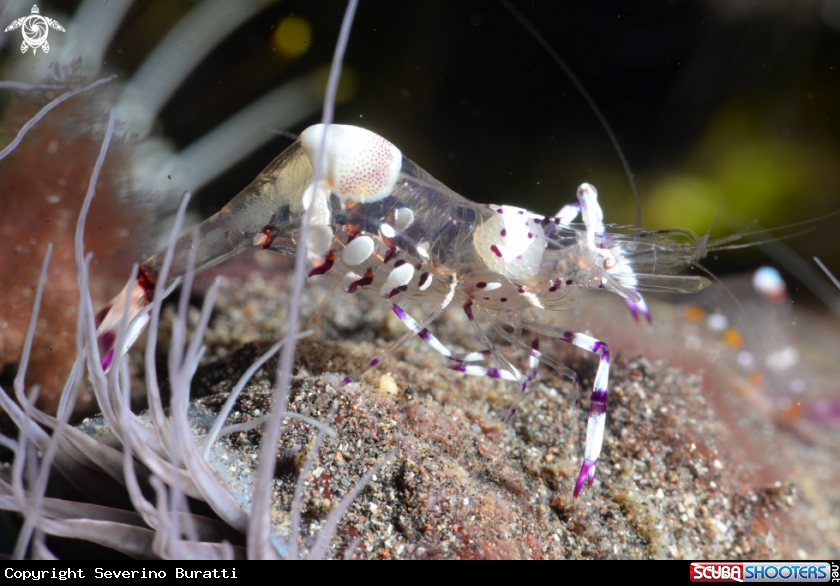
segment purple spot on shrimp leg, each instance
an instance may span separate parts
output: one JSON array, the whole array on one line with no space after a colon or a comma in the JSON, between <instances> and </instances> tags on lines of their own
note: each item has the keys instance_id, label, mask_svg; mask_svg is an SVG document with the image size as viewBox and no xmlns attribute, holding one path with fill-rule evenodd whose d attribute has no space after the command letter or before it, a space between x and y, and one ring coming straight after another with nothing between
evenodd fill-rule
<instances>
[{"instance_id":1,"label":"purple spot on shrimp leg","mask_svg":"<svg viewBox=\"0 0 840 586\"><path fill-rule=\"evenodd\" d=\"M596 464L596 460L584 459L582 467L575 485L573 496L573 498L577 498L582 488L585 480L588 488L591 487L594 477Z\"/></svg>"},{"instance_id":2,"label":"purple spot on shrimp leg","mask_svg":"<svg viewBox=\"0 0 840 586\"><path fill-rule=\"evenodd\" d=\"M392 309L398 317L402 320L406 317L406 313L397 305L396 304L392 304Z\"/></svg>"},{"instance_id":3,"label":"purple spot on shrimp leg","mask_svg":"<svg viewBox=\"0 0 840 586\"><path fill-rule=\"evenodd\" d=\"M342 387L352 382L352 378L350 376L347 376L341 381L340 386Z\"/></svg>"}]
</instances>

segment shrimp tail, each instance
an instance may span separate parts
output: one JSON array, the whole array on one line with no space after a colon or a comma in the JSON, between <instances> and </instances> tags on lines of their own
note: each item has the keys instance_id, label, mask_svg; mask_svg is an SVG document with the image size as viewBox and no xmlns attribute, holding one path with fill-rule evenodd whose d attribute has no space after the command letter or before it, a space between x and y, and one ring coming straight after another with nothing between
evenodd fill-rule
<instances>
[{"instance_id":1,"label":"shrimp tail","mask_svg":"<svg viewBox=\"0 0 840 586\"><path fill-rule=\"evenodd\" d=\"M180 237L174 245L172 263L163 289L165 298L181 283L189 268L190 251L196 245L194 271L200 272L255 246L293 255L296 246L294 236L302 216L302 194L311 181L312 165L300 142L296 142L284 151L250 184L217 213ZM149 308L154 299L160 268L166 251L165 247L141 264L136 281L127 286L96 315L97 337L103 371L107 372L118 356L115 346L123 312L128 299L128 326L119 355L123 355L139 337L149 320Z\"/></svg>"}]
</instances>

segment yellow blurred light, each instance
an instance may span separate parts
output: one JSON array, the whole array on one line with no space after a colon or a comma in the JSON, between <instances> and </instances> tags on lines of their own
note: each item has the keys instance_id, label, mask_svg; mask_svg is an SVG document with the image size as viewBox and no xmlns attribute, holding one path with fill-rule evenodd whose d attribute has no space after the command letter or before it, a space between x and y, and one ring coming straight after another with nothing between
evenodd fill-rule
<instances>
[{"instance_id":1,"label":"yellow blurred light","mask_svg":"<svg viewBox=\"0 0 840 586\"><path fill-rule=\"evenodd\" d=\"M699 175L674 173L666 176L659 180L648 197L644 211L644 221L646 226L655 227L677 227L687 229L699 234L704 234L714 222L719 206L719 200L714 183L707 178Z\"/></svg>"},{"instance_id":2,"label":"yellow blurred light","mask_svg":"<svg viewBox=\"0 0 840 586\"><path fill-rule=\"evenodd\" d=\"M272 38L272 44L281 56L290 59L296 59L303 55L310 47L312 43L312 28L308 20L302 17L292 16L287 16L279 22Z\"/></svg>"},{"instance_id":3,"label":"yellow blurred light","mask_svg":"<svg viewBox=\"0 0 840 586\"><path fill-rule=\"evenodd\" d=\"M743 345L744 340L742 334L735 327L730 327L723 332L723 338L725 342L730 348L735 349L740 349Z\"/></svg>"},{"instance_id":4,"label":"yellow blurred light","mask_svg":"<svg viewBox=\"0 0 840 586\"><path fill-rule=\"evenodd\" d=\"M353 67L343 64L339 78L339 82L336 94L336 103L340 104L349 100L355 95L358 89L358 75L356 71ZM314 92L323 99L325 93L330 71L330 65L325 65L318 68L313 76Z\"/></svg>"},{"instance_id":5,"label":"yellow blurred light","mask_svg":"<svg viewBox=\"0 0 840 586\"><path fill-rule=\"evenodd\" d=\"M686 317L691 321L696 322L700 322L705 320L707 314L705 310L697 306L691 305L686 308Z\"/></svg>"}]
</instances>

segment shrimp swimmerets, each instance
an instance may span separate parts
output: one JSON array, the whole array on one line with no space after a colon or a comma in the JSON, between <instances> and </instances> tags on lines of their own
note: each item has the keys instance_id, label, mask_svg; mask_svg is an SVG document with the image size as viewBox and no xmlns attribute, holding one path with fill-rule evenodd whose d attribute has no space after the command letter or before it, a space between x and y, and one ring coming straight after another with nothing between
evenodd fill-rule
<instances>
[{"instance_id":1,"label":"shrimp swimmerets","mask_svg":"<svg viewBox=\"0 0 840 586\"><path fill-rule=\"evenodd\" d=\"M584 183L577 191L577 202L564 206L555 217L544 217L516 207L478 204L458 195L421 169L384 138L356 126L316 125L308 129L222 210L180 238L175 246L172 269L163 286L169 291L181 281L194 254L197 272L254 246L294 255L308 207L311 220L306 246L312 276L326 274L340 281L347 293L361 292L389 300L394 312L410 330L382 354L342 381L345 385L376 365L416 334L453 363L448 367L462 373L516 381L523 394L540 361L577 380L575 373L538 351L540 334L567 342L600 356L591 397L583 464L574 489L576 498L585 482L591 486L604 435L610 359L608 344L587 335L544 324L539 312L569 308L575 292L584 289L610 290L624 298L637 322L640 313L650 322L650 314L640 291L694 292L709 284L703 277L669 275L712 249L705 239L681 229L652 232L604 225L595 187ZM97 315L99 349L105 371L113 363L116 351L125 352L146 325L164 250L142 263L136 282L125 290ZM453 300L462 305L484 349L461 355L454 354L426 328ZM509 343L529 352L529 370L523 374L503 355L479 326L482 321ZM424 320L414 320L396 301L411 300L434 302L435 308ZM114 348L127 297L130 323L122 348ZM530 347L509 331L524 328L536 335ZM501 364L496 369L475 364L491 356ZM312 164L323 160L323 169L315 175ZM324 178L313 186L313 175ZM579 214L584 223L573 223Z\"/></svg>"}]
</instances>

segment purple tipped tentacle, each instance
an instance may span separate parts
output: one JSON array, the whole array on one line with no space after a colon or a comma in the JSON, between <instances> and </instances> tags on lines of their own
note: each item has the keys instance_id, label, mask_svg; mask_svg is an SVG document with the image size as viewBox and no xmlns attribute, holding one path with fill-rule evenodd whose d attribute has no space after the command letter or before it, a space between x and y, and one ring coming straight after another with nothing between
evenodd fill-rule
<instances>
[{"instance_id":1,"label":"purple tipped tentacle","mask_svg":"<svg viewBox=\"0 0 840 586\"><path fill-rule=\"evenodd\" d=\"M651 316L649 309L646 304L645 305L641 307L642 314L644 315L646 319L649 324L652 323Z\"/></svg>"},{"instance_id":2,"label":"purple tipped tentacle","mask_svg":"<svg viewBox=\"0 0 840 586\"><path fill-rule=\"evenodd\" d=\"M638 296L639 300L635 302L629 298L625 298L635 321L639 323L638 313L641 313L650 324L651 322L651 318L649 309L643 297L639 294L637 290L631 288L630 291Z\"/></svg>"},{"instance_id":3,"label":"purple tipped tentacle","mask_svg":"<svg viewBox=\"0 0 840 586\"><path fill-rule=\"evenodd\" d=\"M638 310L637 306L635 302L628 298L626 301L628 307L632 315L635 322L638 323L639 321Z\"/></svg>"}]
</instances>

